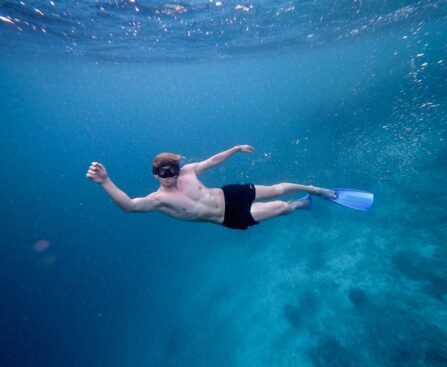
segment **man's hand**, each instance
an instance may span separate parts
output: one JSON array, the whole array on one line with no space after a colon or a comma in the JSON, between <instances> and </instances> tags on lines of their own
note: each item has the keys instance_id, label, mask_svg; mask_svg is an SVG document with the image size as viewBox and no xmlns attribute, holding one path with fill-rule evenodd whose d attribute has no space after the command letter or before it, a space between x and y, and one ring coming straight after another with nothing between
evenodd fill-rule
<instances>
[{"instance_id":1,"label":"man's hand","mask_svg":"<svg viewBox=\"0 0 447 367\"><path fill-rule=\"evenodd\" d=\"M101 163L97 162L92 162L86 175L87 178L96 183L101 184L109 177L105 168Z\"/></svg>"},{"instance_id":2,"label":"man's hand","mask_svg":"<svg viewBox=\"0 0 447 367\"><path fill-rule=\"evenodd\" d=\"M238 146L239 150L239 151L247 153L253 153L255 150L252 146L248 145L240 145Z\"/></svg>"}]
</instances>

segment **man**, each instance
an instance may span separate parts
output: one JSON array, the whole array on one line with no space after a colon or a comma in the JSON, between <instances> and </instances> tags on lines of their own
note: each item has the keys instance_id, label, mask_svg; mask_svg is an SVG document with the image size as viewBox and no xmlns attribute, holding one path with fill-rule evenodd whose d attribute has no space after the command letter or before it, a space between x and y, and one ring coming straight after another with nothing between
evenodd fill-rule
<instances>
[{"instance_id":1,"label":"man","mask_svg":"<svg viewBox=\"0 0 447 367\"><path fill-rule=\"evenodd\" d=\"M282 215L290 213L297 209L309 208L311 199L309 195L301 199L288 202L278 200L262 202L258 200L267 200L282 195L303 192L320 196L324 198L334 199L336 195L335 191L292 183L281 183L270 186L248 184L244 185L227 185L221 188L207 188L197 177L206 170L223 162L237 152L250 153L254 152L254 148L248 145L239 145L215 155L203 161L196 163L187 164L180 168L181 155L169 153L163 153L156 156L153 161L153 174L160 184L159 189L145 197L131 199L111 181L102 163L94 162L90 166L86 176L92 181L101 185L115 203L126 212L140 212L159 211L180 220L209 222L223 225L229 228L244 230L263 221Z\"/></svg>"}]
</instances>

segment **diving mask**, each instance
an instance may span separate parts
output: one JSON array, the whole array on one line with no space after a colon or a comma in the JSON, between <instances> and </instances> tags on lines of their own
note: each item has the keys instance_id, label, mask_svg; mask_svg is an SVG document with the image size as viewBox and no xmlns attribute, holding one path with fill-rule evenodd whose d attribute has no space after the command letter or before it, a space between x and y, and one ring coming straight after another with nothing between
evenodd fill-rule
<instances>
[{"instance_id":1,"label":"diving mask","mask_svg":"<svg viewBox=\"0 0 447 367\"><path fill-rule=\"evenodd\" d=\"M180 168L178 164L170 163L166 164L162 164L156 167L153 167L153 174L158 176L162 178L174 177L178 176L180 172Z\"/></svg>"}]
</instances>

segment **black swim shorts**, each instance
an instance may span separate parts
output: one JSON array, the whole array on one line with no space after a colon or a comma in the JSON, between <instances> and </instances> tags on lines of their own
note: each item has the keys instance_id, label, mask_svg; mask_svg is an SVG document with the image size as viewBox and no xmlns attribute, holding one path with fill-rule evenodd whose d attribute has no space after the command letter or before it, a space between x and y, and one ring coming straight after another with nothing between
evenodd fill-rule
<instances>
[{"instance_id":1,"label":"black swim shorts","mask_svg":"<svg viewBox=\"0 0 447 367\"><path fill-rule=\"evenodd\" d=\"M225 212L223 225L230 228L237 229L246 230L249 226L253 226L259 223L253 219L250 211L252 203L255 199L256 193L254 184L233 184L222 187L225 200Z\"/></svg>"}]
</instances>

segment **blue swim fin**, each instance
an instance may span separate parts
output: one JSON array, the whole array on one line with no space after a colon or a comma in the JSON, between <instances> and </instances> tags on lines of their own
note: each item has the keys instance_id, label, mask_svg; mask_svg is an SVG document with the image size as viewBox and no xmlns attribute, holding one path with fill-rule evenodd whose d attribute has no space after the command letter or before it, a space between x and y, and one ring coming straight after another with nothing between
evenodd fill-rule
<instances>
[{"instance_id":1,"label":"blue swim fin","mask_svg":"<svg viewBox=\"0 0 447 367\"><path fill-rule=\"evenodd\" d=\"M360 190L343 188L336 189L330 189L337 193L337 197L334 199L328 198L324 198L338 204L349 208L363 211L367 211L372 205L374 201L374 194Z\"/></svg>"}]
</instances>

